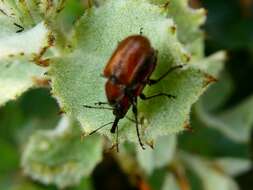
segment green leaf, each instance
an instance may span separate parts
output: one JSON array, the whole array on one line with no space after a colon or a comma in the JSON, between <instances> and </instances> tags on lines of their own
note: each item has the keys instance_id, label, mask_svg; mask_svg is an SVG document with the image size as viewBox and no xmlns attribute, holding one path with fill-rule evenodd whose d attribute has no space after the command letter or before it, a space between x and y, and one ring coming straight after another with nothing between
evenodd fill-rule
<instances>
[{"instance_id":1,"label":"green leaf","mask_svg":"<svg viewBox=\"0 0 253 190\"><path fill-rule=\"evenodd\" d=\"M180 156L180 157L189 168L195 172L202 181L203 188L201 189L206 190L214 190L212 189L221 190L239 190L239 188L235 181L230 177L217 168L212 162L203 158L186 153L182 152L181 151Z\"/></svg>"},{"instance_id":2,"label":"green leaf","mask_svg":"<svg viewBox=\"0 0 253 190\"><path fill-rule=\"evenodd\" d=\"M170 17L174 20L178 30L178 36L180 41L184 44L186 49L190 52L191 52L193 58L195 59L195 57L200 58L204 56L203 47L204 35L200 28L201 25L204 24L206 17L206 12L203 8L199 9L194 9L190 8L188 4L188 0L150 0L151 2L161 6L168 15Z\"/></svg>"},{"instance_id":3,"label":"green leaf","mask_svg":"<svg viewBox=\"0 0 253 190\"><path fill-rule=\"evenodd\" d=\"M40 10L44 15L46 18L51 17L51 19L55 17L56 15L57 17L57 13L59 13L64 7L66 0L56 0L52 1L44 0L40 0Z\"/></svg>"},{"instance_id":4,"label":"green leaf","mask_svg":"<svg viewBox=\"0 0 253 190\"><path fill-rule=\"evenodd\" d=\"M89 178L82 179L80 185L71 189L72 190L94 190L93 184L93 180L90 176Z\"/></svg>"},{"instance_id":5,"label":"green leaf","mask_svg":"<svg viewBox=\"0 0 253 190\"><path fill-rule=\"evenodd\" d=\"M18 162L19 156L15 146L13 146L13 144L3 139L1 139L0 142L0 150L2 155L1 157L0 168L0 172L1 174L5 174L9 172L14 170L14 169L18 167Z\"/></svg>"},{"instance_id":6,"label":"green leaf","mask_svg":"<svg viewBox=\"0 0 253 190\"><path fill-rule=\"evenodd\" d=\"M239 104L223 111L224 112L216 113L211 113L206 111L202 103L197 104L197 110L200 117L207 125L209 127L217 129L228 137L232 139L237 142L245 143L249 141L250 140L250 136L251 128L253 124L253 96L249 97Z\"/></svg>"},{"instance_id":7,"label":"green leaf","mask_svg":"<svg viewBox=\"0 0 253 190\"><path fill-rule=\"evenodd\" d=\"M20 1L6 0L0 2L0 23L2 19L4 22L8 21L8 20L14 23L14 22L21 25L25 28L29 28L40 22L45 19L51 19L55 18L58 14L64 7L66 0L56 0L52 1L44 0L38 0Z\"/></svg>"},{"instance_id":8,"label":"green leaf","mask_svg":"<svg viewBox=\"0 0 253 190\"><path fill-rule=\"evenodd\" d=\"M209 127L199 119L194 108L191 115L191 119L190 124L193 129L193 133L189 132L186 132L180 135L179 136L178 145L179 149L197 154L211 158L228 157L249 158L249 145L244 143L239 143L232 140L217 130Z\"/></svg>"},{"instance_id":9,"label":"green leaf","mask_svg":"<svg viewBox=\"0 0 253 190\"><path fill-rule=\"evenodd\" d=\"M207 90L201 97L197 104L196 108L199 115L199 117L201 117L201 113L198 112L198 104L200 104L203 106L204 110L201 111L211 112L215 112L218 110L222 109L231 96L235 89L231 76L229 75L227 71L224 71L220 73L218 81L209 87ZM216 95L219 94L219 96ZM209 103L212 102L211 104Z\"/></svg>"},{"instance_id":10,"label":"green leaf","mask_svg":"<svg viewBox=\"0 0 253 190\"><path fill-rule=\"evenodd\" d=\"M223 157L225 158L220 158L216 160L215 159L215 164L227 174L232 176L236 176L247 171L251 168L251 161L249 159L245 159L235 158Z\"/></svg>"},{"instance_id":11,"label":"green leaf","mask_svg":"<svg viewBox=\"0 0 253 190\"><path fill-rule=\"evenodd\" d=\"M175 176L171 175L173 174L168 174L165 179L164 183L162 187L162 190L180 190L180 188L179 184L178 184L176 179Z\"/></svg>"},{"instance_id":12,"label":"green leaf","mask_svg":"<svg viewBox=\"0 0 253 190\"><path fill-rule=\"evenodd\" d=\"M198 65L199 67L207 72L211 75L215 77L219 78L221 72L224 66L224 61L225 63L226 57L227 57L225 52L223 51L219 51L215 53L214 53L203 59L201 59L197 61L194 64Z\"/></svg>"},{"instance_id":13,"label":"green leaf","mask_svg":"<svg viewBox=\"0 0 253 190\"><path fill-rule=\"evenodd\" d=\"M27 24L24 19L28 17L29 10L27 6L17 6L14 2L10 1L0 2L0 26L1 24L0 33L0 106L6 102L15 99L31 87L35 86L34 79L40 79L44 76L41 75L47 70L31 64L32 60L37 61L35 60L40 59L47 49L52 45L53 39L52 33L49 30L44 22L41 22L36 24L32 21ZM20 29L13 23L22 25L24 27L24 31L17 33L15 32ZM24 3L24 1L19 1L15 3Z\"/></svg>"},{"instance_id":14,"label":"green leaf","mask_svg":"<svg viewBox=\"0 0 253 190\"><path fill-rule=\"evenodd\" d=\"M154 169L163 167L164 166L169 164L172 159L173 159L176 147L176 139L175 135L171 135L169 136L163 136L158 138L157 141L154 146L154 150L149 147L148 146L146 150L142 150L141 147L137 146L137 158L140 165L149 176L152 173Z\"/></svg>"},{"instance_id":15,"label":"green leaf","mask_svg":"<svg viewBox=\"0 0 253 190\"><path fill-rule=\"evenodd\" d=\"M207 7L208 13L208 17L207 22L205 28L209 36L208 41L209 45L213 48L218 49L222 48L227 49L238 51L240 49L253 49L253 41L252 34L253 30L252 13L252 3L244 2L243 1L239 3L230 1L229 3L225 0L219 1L203 1L203 6Z\"/></svg>"},{"instance_id":16,"label":"green leaf","mask_svg":"<svg viewBox=\"0 0 253 190\"><path fill-rule=\"evenodd\" d=\"M19 59L15 59L15 58L0 60L0 106L7 102L7 101L16 99L18 97L24 92L35 85L34 81L37 77L38 79L43 78L43 74L45 71L45 69L37 66L28 62L28 59L19 57Z\"/></svg>"},{"instance_id":17,"label":"green leaf","mask_svg":"<svg viewBox=\"0 0 253 190\"><path fill-rule=\"evenodd\" d=\"M78 133L78 126L76 122L71 121L67 118L63 118L60 122L55 130L49 130L39 131L32 135L28 143L22 156L22 166L25 173L34 179L46 184L54 184L61 188L78 184L83 177L89 175L97 163L101 160L102 154L102 139L97 136L86 137L82 142L80 138L80 133Z\"/></svg>"},{"instance_id":18,"label":"green leaf","mask_svg":"<svg viewBox=\"0 0 253 190\"><path fill-rule=\"evenodd\" d=\"M52 38L50 33L46 27L44 23L39 23L33 28L24 32L20 33L15 33L9 34L11 33L6 33L6 36L0 37L0 57L1 59L9 56L20 55L28 55L30 56L35 54L39 54L43 49L51 45L50 39Z\"/></svg>"},{"instance_id":19,"label":"green leaf","mask_svg":"<svg viewBox=\"0 0 253 190\"><path fill-rule=\"evenodd\" d=\"M13 179L13 176L9 175L10 176L5 176L5 178L1 179L0 177L0 187L1 189L10 190L54 190L57 188L49 188L51 187L46 188L40 184L36 183L34 183L26 178L17 173L15 176L15 179Z\"/></svg>"},{"instance_id":20,"label":"green leaf","mask_svg":"<svg viewBox=\"0 0 253 190\"><path fill-rule=\"evenodd\" d=\"M22 54L23 55L31 54L33 55L32 59L36 55L40 57L45 53L46 49L53 45L51 44L57 35L57 39L62 37L56 32L61 26L58 25L59 21L63 21L56 19L59 14L64 7L65 3L65 0L57 0L51 1L43 0L17 1L7 0L0 2L0 25L3 26L0 30L0 58L6 56L10 56ZM54 29L54 36L52 36L53 30Z\"/></svg>"},{"instance_id":21,"label":"green leaf","mask_svg":"<svg viewBox=\"0 0 253 190\"><path fill-rule=\"evenodd\" d=\"M104 86L105 80L100 76L106 63L110 57L118 42L132 34L139 34L141 27L143 34L149 38L154 48L158 50L158 66L152 78L156 78L173 65L181 64L187 61L187 55L182 46L177 39L176 33L171 30L174 25L172 20L163 16L161 9L143 0L133 1L135 0L120 0L118 1L109 1L104 5L98 8L93 8L82 17L79 24L76 28L75 38L76 42L74 51L65 57L52 60L49 73L51 77L52 81L53 94L60 103L61 107L69 114L75 116L81 123L84 128L85 132L90 132L102 125L113 120L115 116L109 111L88 109L83 107L84 104L91 105L99 101L106 101ZM144 91L145 94L150 95L160 92L166 92L178 96L175 100L164 98L159 98L148 101L139 101L139 114L145 121L140 130L142 134L146 133L147 141L161 135L173 134L183 130L185 122L187 122L191 106L198 98L205 88L207 75L197 68L188 66L184 69L173 72L165 79L153 87L147 87ZM137 142L135 127L133 123L126 119L121 119L119 126L119 134L120 140L128 139ZM110 138L113 138L108 129L104 128L98 132L104 134ZM130 110L128 116L134 118Z\"/></svg>"}]
</instances>

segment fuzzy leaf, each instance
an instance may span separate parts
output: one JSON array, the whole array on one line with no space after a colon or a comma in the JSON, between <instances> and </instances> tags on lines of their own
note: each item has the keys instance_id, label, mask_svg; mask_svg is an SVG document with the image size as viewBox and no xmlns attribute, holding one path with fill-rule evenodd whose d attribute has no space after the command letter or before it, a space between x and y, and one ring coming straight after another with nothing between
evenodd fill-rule
<instances>
[{"instance_id":1,"label":"fuzzy leaf","mask_svg":"<svg viewBox=\"0 0 253 190\"><path fill-rule=\"evenodd\" d=\"M151 2L160 6L161 6L168 15L170 17L174 20L178 30L178 35L179 39L186 47L189 52L191 52L193 58L197 57L198 58L202 57L204 56L203 47L204 36L202 31L200 30L200 26L205 22L206 18L206 12L203 8L199 9L194 9L190 8L188 4L188 0L150 0Z\"/></svg>"},{"instance_id":2,"label":"fuzzy leaf","mask_svg":"<svg viewBox=\"0 0 253 190\"><path fill-rule=\"evenodd\" d=\"M18 6L12 1L0 1L0 26L1 24L0 33L0 105L1 105L10 100L14 99L20 95L28 89L35 86L33 79L41 78L46 69L31 64L32 60L37 57L41 57L45 51L52 43L53 38L51 33L46 26L44 22L41 22L36 25L32 21L26 24L25 19L28 13L26 12L28 11L26 6ZM24 32L16 33L16 31L21 29L13 24L20 24L21 21L24 28ZM15 3L22 3L25 1L19 1Z\"/></svg>"},{"instance_id":3,"label":"fuzzy leaf","mask_svg":"<svg viewBox=\"0 0 253 190\"><path fill-rule=\"evenodd\" d=\"M180 190L180 187L175 177L176 176L171 175L173 174L168 174L165 179L163 186L162 185L162 190Z\"/></svg>"},{"instance_id":4,"label":"fuzzy leaf","mask_svg":"<svg viewBox=\"0 0 253 190\"><path fill-rule=\"evenodd\" d=\"M0 106L7 102L7 101L16 99L18 97L24 92L28 89L34 86L34 79L43 77L43 74L46 70L36 65L29 63L27 59L23 57L23 58L16 59L12 58L10 59L0 60Z\"/></svg>"},{"instance_id":5,"label":"fuzzy leaf","mask_svg":"<svg viewBox=\"0 0 253 190\"><path fill-rule=\"evenodd\" d=\"M194 64L198 65L199 67L207 72L213 76L217 78L219 78L221 72L224 66L223 62L224 63L226 59L226 53L223 51L219 51L203 59L201 59L197 61Z\"/></svg>"},{"instance_id":6,"label":"fuzzy leaf","mask_svg":"<svg viewBox=\"0 0 253 190\"><path fill-rule=\"evenodd\" d=\"M66 0L57 0L53 1L41 0L19 1L6 0L0 2L0 26L1 24L0 33L0 58L8 56L23 54L31 54L34 56L39 54L40 58L45 51L45 48L51 46L55 36L52 36L52 29L48 29L49 26L46 27L47 24L53 26L56 22L56 17L63 8Z\"/></svg>"},{"instance_id":7,"label":"fuzzy leaf","mask_svg":"<svg viewBox=\"0 0 253 190\"><path fill-rule=\"evenodd\" d=\"M190 169L194 171L202 181L203 188L201 189L206 190L214 190L212 189L221 190L239 190L239 188L235 181L230 177L224 173L222 172L217 168L215 166L212 162L200 157L180 152L180 157Z\"/></svg>"},{"instance_id":8,"label":"fuzzy leaf","mask_svg":"<svg viewBox=\"0 0 253 190\"><path fill-rule=\"evenodd\" d=\"M20 1L6 0L0 2L0 21L2 17L6 22L8 20L16 23L21 25L25 28L29 28L40 22L45 19L51 19L55 18L58 14L64 7L66 0L55 0L51 1L45 0L36 0Z\"/></svg>"},{"instance_id":9,"label":"fuzzy leaf","mask_svg":"<svg viewBox=\"0 0 253 190\"><path fill-rule=\"evenodd\" d=\"M220 168L227 174L232 176L236 176L240 174L245 172L251 168L251 161L247 159L233 158L226 157L224 158L220 158L216 160L215 159L215 164Z\"/></svg>"},{"instance_id":10,"label":"fuzzy leaf","mask_svg":"<svg viewBox=\"0 0 253 190\"><path fill-rule=\"evenodd\" d=\"M85 132L90 132L102 125L113 120L113 115L110 111L100 110L95 110L84 108L82 104L92 105L96 102L101 101L106 101L104 86L105 80L100 76L106 63L110 57L118 42L132 34L138 34L142 27L143 34L149 38L154 48L158 50L158 66L152 78L156 78L173 65L177 65L186 62L188 56L177 39L176 34L170 30L174 25L172 20L163 16L161 10L156 6L150 4L143 0L133 1L135 0L120 0L118 1L109 1L104 5L99 8L93 8L80 19L80 22L76 29L76 43L74 51L65 57L54 59L51 64L49 74L52 80L52 86L54 95L60 103L61 107L68 113L76 117L81 123L84 128ZM187 68L172 73L165 79L157 85L145 89L144 94L151 95L160 92L165 92L178 96L175 100L164 98L159 98L148 101L139 101L139 114L146 122L141 128L142 134L146 133L149 140L155 138L160 135L166 135L175 133L184 130L183 126L188 119L188 115L192 104L196 101L206 85L206 79L207 75L195 67L185 67ZM135 127L133 123L126 119L121 119L119 126L119 133L120 139L128 139L137 142ZM108 129L104 128L98 132L106 135L111 139L112 137ZM131 111L127 114L133 118Z\"/></svg>"},{"instance_id":11,"label":"fuzzy leaf","mask_svg":"<svg viewBox=\"0 0 253 190\"><path fill-rule=\"evenodd\" d=\"M45 17L49 17L54 18L52 17L57 16L57 12L58 14L64 7L66 0L56 0L52 1L44 0L40 0L40 9L42 13L43 13Z\"/></svg>"},{"instance_id":12,"label":"fuzzy leaf","mask_svg":"<svg viewBox=\"0 0 253 190\"><path fill-rule=\"evenodd\" d=\"M250 140L250 136L251 128L253 124L253 96L249 97L239 104L235 106L220 113L216 114L206 111L204 106L200 101L197 105L197 109L200 119L204 121L207 125L209 127L215 128L216 129L220 131L227 136L235 141L244 143L249 141Z\"/></svg>"},{"instance_id":13,"label":"fuzzy leaf","mask_svg":"<svg viewBox=\"0 0 253 190\"><path fill-rule=\"evenodd\" d=\"M150 175L153 171L154 169L163 167L164 166L170 163L171 160L173 159L176 147L176 139L175 135L172 135L168 136L163 136L158 138L156 143L154 146L154 150L149 147L145 150L143 151L138 145L137 150L137 158L140 165L144 170L146 173Z\"/></svg>"},{"instance_id":14,"label":"fuzzy leaf","mask_svg":"<svg viewBox=\"0 0 253 190\"><path fill-rule=\"evenodd\" d=\"M10 33L6 34L6 36L0 38L0 58L3 58L8 56L21 55L30 55L39 54L43 49L44 48L48 47L51 43L50 41L52 37L49 32L44 23L39 23L39 24L27 31L21 33L17 33L11 34Z\"/></svg>"},{"instance_id":15,"label":"fuzzy leaf","mask_svg":"<svg viewBox=\"0 0 253 190\"><path fill-rule=\"evenodd\" d=\"M22 165L25 173L34 179L46 184L54 184L61 188L78 184L82 177L89 175L97 163L101 160L102 154L102 139L97 136L86 137L82 143L80 137L80 133L78 133L78 126L75 122L71 121L67 118L63 118L55 130L39 131L32 135L28 143L22 156Z\"/></svg>"},{"instance_id":16,"label":"fuzzy leaf","mask_svg":"<svg viewBox=\"0 0 253 190\"><path fill-rule=\"evenodd\" d=\"M228 72L224 71L219 74L219 78L217 82L209 87L205 93L203 94L198 102L196 107L197 107L198 110L198 104L201 104L206 112L215 112L215 110L220 109L223 107L231 96L235 89L232 79ZM217 76L217 74L214 75ZM219 94L219 96L216 95ZM209 103L212 102L212 104ZM202 116L200 115L199 115L200 117Z\"/></svg>"}]
</instances>

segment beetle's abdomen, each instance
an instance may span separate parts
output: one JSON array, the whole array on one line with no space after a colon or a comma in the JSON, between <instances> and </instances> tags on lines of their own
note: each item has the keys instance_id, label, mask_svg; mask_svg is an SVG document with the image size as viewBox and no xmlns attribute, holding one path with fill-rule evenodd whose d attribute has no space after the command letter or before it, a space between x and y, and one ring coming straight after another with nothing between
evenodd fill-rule
<instances>
[{"instance_id":1,"label":"beetle's abdomen","mask_svg":"<svg viewBox=\"0 0 253 190\"><path fill-rule=\"evenodd\" d=\"M131 36L127 38L120 43L109 61L106 66L104 70L104 76L110 78L108 77L114 76L118 82L127 86L132 84L138 77L137 75L142 74L141 71L146 69L143 67L151 67L147 69L153 71L155 64L155 57L156 57L154 49L150 45L148 39L143 36L138 35L134 36ZM139 78L143 79L144 77ZM141 82L143 81L138 81Z\"/></svg>"}]
</instances>

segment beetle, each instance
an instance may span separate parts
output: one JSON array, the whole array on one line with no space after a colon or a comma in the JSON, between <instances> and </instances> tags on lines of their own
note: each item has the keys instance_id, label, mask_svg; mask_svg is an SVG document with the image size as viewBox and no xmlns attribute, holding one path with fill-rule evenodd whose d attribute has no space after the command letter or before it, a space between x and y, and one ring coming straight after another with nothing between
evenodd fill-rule
<instances>
[{"instance_id":1,"label":"beetle","mask_svg":"<svg viewBox=\"0 0 253 190\"><path fill-rule=\"evenodd\" d=\"M184 65L179 65L169 68L165 73L155 80L149 78L155 69L157 64L157 51L152 47L148 38L142 35L131 35L120 42L105 67L103 73L103 75L107 80L105 84L105 91L108 102L98 102L97 105L108 104L112 107L111 108L103 107L99 107L84 105L83 106L87 108L107 109L112 110L115 117L114 121L106 124L98 128L89 134L92 134L103 127L109 124L113 124L112 125L110 132L114 134L117 129L117 141L116 143L118 151L118 124L120 120L126 116L126 114L132 105L132 110L134 114L135 119L134 120L139 143L144 150L145 148L141 140L138 125L138 108L137 110L138 97L145 100L161 96L165 96L169 98L175 98L175 96L169 94L163 93L159 93L151 96L147 96L143 94L143 90L146 85L153 85L157 83L167 76L170 72L174 70L182 67Z\"/></svg>"}]
</instances>

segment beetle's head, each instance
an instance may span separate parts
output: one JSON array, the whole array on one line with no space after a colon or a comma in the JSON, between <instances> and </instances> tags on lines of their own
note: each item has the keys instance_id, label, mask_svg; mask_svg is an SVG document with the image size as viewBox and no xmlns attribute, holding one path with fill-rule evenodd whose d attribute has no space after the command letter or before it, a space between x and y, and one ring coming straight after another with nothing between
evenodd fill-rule
<instances>
[{"instance_id":1,"label":"beetle's head","mask_svg":"<svg viewBox=\"0 0 253 190\"><path fill-rule=\"evenodd\" d=\"M118 103L117 103L112 107L114 107L113 112L113 113L116 117L121 119L122 118L124 117L126 113L125 112L124 106L123 108L122 105Z\"/></svg>"},{"instance_id":2,"label":"beetle's head","mask_svg":"<svg viewBox=\"0 0 253 190\"><path fill-rule=\"evenodd\" d=\"M123 118L126 114L130 106L131 105L128 97L126 96L124 96L121 100L117 101L113 106L114 110L113 108L113 113L116 117L121 118Z\"/></svg>"}]
</instances>

